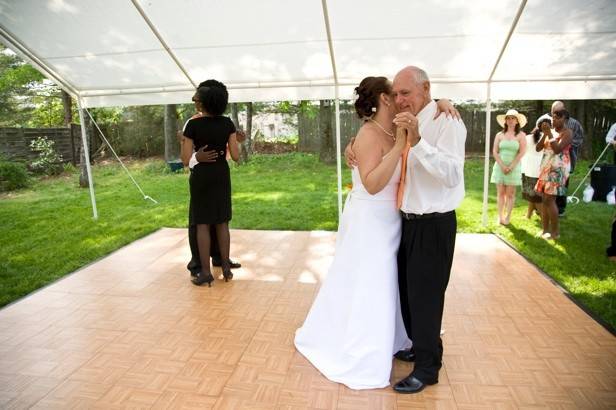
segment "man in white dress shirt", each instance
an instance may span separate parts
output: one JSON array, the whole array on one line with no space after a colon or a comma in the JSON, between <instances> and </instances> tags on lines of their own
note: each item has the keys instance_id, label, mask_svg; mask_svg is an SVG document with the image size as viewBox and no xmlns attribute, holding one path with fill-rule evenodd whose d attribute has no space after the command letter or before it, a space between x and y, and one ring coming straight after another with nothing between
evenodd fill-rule
<instances>
[{"instance_id":1,"label":"man in white dress shirt","mask_svg":"<svg viewBox=\"0 0 616 410\"><path fill-rule=\"evenodd\" d=\"M410 145L402 188L399 197L400 211L403 218L402 238L398 255L399 287L402 313L407 333L413 343L414 357L411 352L406 356L415 360L415 366L410 375L396 384L393 389L401 393L416 393L424 389L426 385L436 384L442 363L443 346L440 335L445 293L448 284L453 258L457 225L455 210L464 198L464 164L466 129L462 121L445 116L434 118L437 109L436 104L431 98L429 77L422 69L410 66L400 71L393 80L393 92L399 113L394 120L395 124L408 133ZM404 352L395 356L404 360Z\"/></svg>"}]
</instances>

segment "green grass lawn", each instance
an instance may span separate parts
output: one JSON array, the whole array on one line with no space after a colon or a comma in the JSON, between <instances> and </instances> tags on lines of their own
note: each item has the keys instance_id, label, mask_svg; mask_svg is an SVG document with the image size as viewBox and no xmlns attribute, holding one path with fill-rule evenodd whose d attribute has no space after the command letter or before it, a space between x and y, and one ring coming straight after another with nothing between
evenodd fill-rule
<instances>
[{"instance_id":1,"label":"green grass lawn","mask_svg":"<svg viewBox=\"0 0 616 410\"><path fill-rule=\"evenodd\" d=\"M129 168L146 193L157 200L158 204L144 200L118 164L93 166L99 219L93 221L88 190L78 188L76 174L36 181L31 188L0 196L0 307L161 227L186 227L188 192L187 174L170 174L161 160L131 161ZM490 186L489 226L481 227L483 160L466 160L466 197L458 212L459 232L495 232L556 280L575 297L608 323L616 328L616 266L605 258L604 251L608 243L613 210L604 203L570 205L561 223L561 240L556 244L533 237L540 228L537 218L530 221L524 218L526 202L519 199L509 227L495 226L495 188ZM232 228L269 230L335 230L337 226L336 169L319 163L315 156L303 153L271 156L255 156L249 164L232 167L234 216L231 224ZM582 163L571 184L571 190L576 186L588 164ZM343 184L350 182L350 172L344 169Z\"/></svg>"}]
</instances>

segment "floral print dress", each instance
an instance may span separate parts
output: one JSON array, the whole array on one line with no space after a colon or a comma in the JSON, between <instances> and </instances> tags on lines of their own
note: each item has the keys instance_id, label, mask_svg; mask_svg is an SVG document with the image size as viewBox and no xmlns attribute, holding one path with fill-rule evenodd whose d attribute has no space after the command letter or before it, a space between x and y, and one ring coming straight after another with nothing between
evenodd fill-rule
<instances>
[{"instance_id":1,"label":"floral print dress","mask_svg":"<svg viewBox=\"0 0 616 410\"><path fill-rule=\"evenodd\" d=\"M566 195L566 183L569 176L571 166L570 155L571 145L566 146L563 151L557 154L554 152L547 138L544 144L544 152L541 164L541 168L538 180L535 186L535 191L549 195L560 196ZM561 133L555 138L560 141Z\"/></svg>"}]
</instances>

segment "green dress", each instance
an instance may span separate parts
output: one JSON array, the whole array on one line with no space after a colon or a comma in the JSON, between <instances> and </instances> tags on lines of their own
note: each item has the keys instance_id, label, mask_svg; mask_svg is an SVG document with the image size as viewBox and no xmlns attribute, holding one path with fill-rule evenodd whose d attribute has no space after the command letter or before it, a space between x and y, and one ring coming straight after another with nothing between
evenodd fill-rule
<instances>
[{"instance_id":1,"label":"green dress","mask_svg":"<svg viewBox=\"0 0 616 410\"><path fill-rule=\"evenodd\" d=\"M500 184L512 186L518 186L522 184L521 175L521 165L519 161L514 169L508 174L504 174L500 166L496 163L494 164L491 177L491 183ZM508 165L512 163L518 153L520 147L518 140L509 140L501 139L499 146L499 155L504 164Z\"/></svg>"}]
</instances>

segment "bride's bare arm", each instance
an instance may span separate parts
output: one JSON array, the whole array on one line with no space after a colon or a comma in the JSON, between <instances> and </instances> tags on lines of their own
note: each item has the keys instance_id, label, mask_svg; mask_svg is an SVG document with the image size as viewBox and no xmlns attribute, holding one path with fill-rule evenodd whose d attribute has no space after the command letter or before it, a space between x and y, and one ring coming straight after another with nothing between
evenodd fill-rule
<instances>
[{"instance_id":1,"label":"bride's bare arm","mask_svg":"<svg viewBox=\"0 0 616 410\"><path fill-rule=\"evenodd\" d=\"M402 151L406 144L406 137L403 132L401 137L397 138L393 148L388 153L383 156L382 144L379 143L381 137L365 127L360 130L353 146L357 159L361 181L367 191L373 195L381 191L389 181L395 170Z\"/></svg>"}]
</instances>

